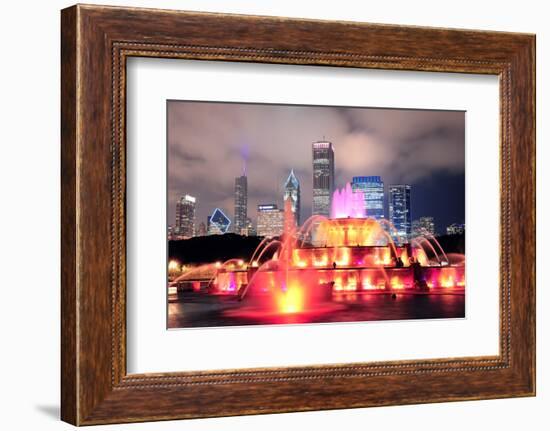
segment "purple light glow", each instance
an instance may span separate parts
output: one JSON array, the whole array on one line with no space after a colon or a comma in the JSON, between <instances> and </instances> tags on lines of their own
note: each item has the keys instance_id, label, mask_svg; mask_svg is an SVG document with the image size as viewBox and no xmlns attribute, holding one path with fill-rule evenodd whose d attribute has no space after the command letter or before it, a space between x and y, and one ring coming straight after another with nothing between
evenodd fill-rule
<instances>
[{"instance_id":1,"label":"purple light glow","mask_svg":"<svg viewBox=\"0 0 550 431\"><path fill-rule=\"evenodd\" d=\"M344 189L339 190L335 190L333 194L331 209L331 218L335 219L348 218L366 218L366 213L364 205L364 193L360 191L353 192L351 185L348 181Z\"/></svg>"}]
</instances>

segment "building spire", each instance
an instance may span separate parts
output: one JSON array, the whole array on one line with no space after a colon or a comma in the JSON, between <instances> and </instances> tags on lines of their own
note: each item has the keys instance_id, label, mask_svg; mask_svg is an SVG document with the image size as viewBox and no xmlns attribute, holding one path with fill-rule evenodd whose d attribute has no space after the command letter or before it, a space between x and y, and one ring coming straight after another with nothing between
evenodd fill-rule
<instances>
[{"instance_id":1,"label":"building spire","mask_svg":"<svg viewBox=\"0 0 550 431\"><path fill-rule=\"evenodd\" d=\"M285 188L291 186L292 186L295 188L299 188L299 182L292 168L290 172L290 173L285 183Z\"/></svg>"}]
</instances>

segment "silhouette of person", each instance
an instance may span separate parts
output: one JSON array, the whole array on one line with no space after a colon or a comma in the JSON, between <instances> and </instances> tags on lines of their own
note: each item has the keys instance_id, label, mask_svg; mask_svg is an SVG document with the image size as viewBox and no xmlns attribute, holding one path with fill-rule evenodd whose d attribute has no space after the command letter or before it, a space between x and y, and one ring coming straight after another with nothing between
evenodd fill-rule
<instances>
[{"instance_id":1,"label":"silhouette of person","mask_svg":"<svg viewBox=\"0 0 550 431\"><path fill-rule=\"evenodd\" d=\"M411 264L413 271L413 275L415 283L418 288L422 290L426 290L427 288L427 284L424 278L424 271L420 263L417 259L411 258Z\"/></svg>"},{"instance_id":2,"label":"silhouette of person","mask_svg":"<svg viewBox=\"0 0 550 431\"><path fill-rule=\"evenodd\" d=\"M401 258L402 257L397 257L396 260L395 266L398 268L403 268L404 266L404 264Z\"/></svg>"}]
</instances>

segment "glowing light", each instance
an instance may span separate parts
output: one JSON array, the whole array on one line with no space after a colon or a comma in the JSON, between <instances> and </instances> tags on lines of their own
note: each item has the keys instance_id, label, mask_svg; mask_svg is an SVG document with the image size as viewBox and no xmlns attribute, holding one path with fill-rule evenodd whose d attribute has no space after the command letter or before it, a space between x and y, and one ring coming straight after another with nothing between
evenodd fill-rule
<instances>
[{"instance_id":1,"label":"glowing light","mask_svg":"<svg viewBox=\"0 0 550 431\"><path fill-rule=\"evenodd\" d=\"M180 265L178 261L176 260L170 260L168 264L168 268L169 272L179 272L180 270Z\"/></svg>"},{"instance_id":2,"label":"glowing light","mask_svg":"<svg viewBox=\"0 0 550 431\"><path fill-rule=\"evenodd\" d=\"M371 284L371 279L369 278L365 278L362 282L362 289L365 290L370 290L375 289L375 286Z\"/></svg>"},{"instance_id":3,"label":"glowing light","mask_svg":"<svg viewBox=\"0 0 550 431\"><path fill-rule=\"evenodd\" d=\"M340 249L341 253L339 257L335 262L338 266L349 266L350 262L350 251L349 249L344 247Z\"/></svg>"},{"instance_id":4,"label":"glowing light","mask_svg":"<svg viewBox=\"0 0 550 431\"><path fill-rule=\"evenodd\" d=\"M355 276L350 276L349 278L348 276L348 281L347 285L346 290L351 291L355 291L357 288L357 280Z\"/></svg>"},{"instance_id":5,"label":"glowing light","mask_svg":"<svg viewBox=\"0 0 550 431\"><path fill-rule=\"evenodd\" d=\"M445 288L449 288L454 286L455 285L454 278L451 276L447 277L441 277L440 285Z\"/></svg>"},{"instance_id":6,"label":"glowing light","mask_svg":"<svg viewBox=\"0 0 550 431\"><path fill-rule=\"evenodd\" d=\"M348 181L344 189L339 190L335 190L333 194L331 208L331 216L333 219L348 218L365 218L364 197L364 193L360 191L353 192L351 185Z\"/></svg>"},{"instance_id":7,"label":"glowing light","mask_svg":"<svg viewBox=\"0 0 550 431\"><path fill-rule=\"evenodd\" d=\"M215 268L219 269L220 267L221 269L222 264L221 262L215 262Z\"/></svg>"},{"instance_id":8,"label":"glowing light","mask_svg":"<svg viewBox=\"0 0 550 431\"><path fill-rule=\"evenodd\" d=\"M403 281L402 281L400 277L395 276L393 277L392 278L390 283L392 288L392 289L399 290L403 289L404 287Z\"/></svg>"},{"instance_id":9,"label":"glowing light","mask_svg":"<svg viewBox=\"0 0 550 431\"><path fill-rule=\"evenodd\" d=\"M192 288L194 292L199 292L201 287L200 282L198 281L193 281L192 284Z\"/></svg>"},{"instance_id":10,"label":"glowing light","mask_svg":"<svg viewBox=\"0 0 550 431\"><path fill-rule=\"evenodd\" d=\"M389 249L386 249L384 253L383 260L383 264L385 265L389 265L391 262L390 252Z\"/></svg>"},{"instance_id":11,"label":"glowing light","mask_svg":"<svg viewBox=\"0 0 550 431\"><path fill-rule=\"evenodd\" d=\"M389 249L386 249L382 250L377 250L377 253L374 261L376 265L382 265L386 266L390 265L391 261L391 256L390 251Z\"/></svg>"},{"instance_id":12,"label":"glowing light","mask_svg":"<svg viewBox=\"0 0 550 431\"><path fill-rule=\"evenodd\" d=\"M243 266L244 265L244 261L243 259L239 259L237 262L237 263L239 266Z\"/></svg>"},{"instance_id":13,"label":"glowing light","mask_svg":"<svg viewBox=\"0 0 550 431\"><path fill-rule=\"evenodd\" d=\"M253 261L252 263L252 267L255 268L259 267L258 266L258 262L257 261Z\"/></svg>"},{"instance_id":14,"label":"glowing light","mask_svg":"<svg viewBox=\"0 0 550 431\"><path fill-rule=\"evenodd\" d=\"M277 308L280 313L287 314L297 313L303 310L304 304L304 295L303 290L301 287L294 285L290 285L286 292L281 291L277 291L276 296L276 302Z\"/></svg>"},{"instance_id":15,"label":"glowing light","mask_svg":"<svg viewBox=\"0 0 550 431\"><path fill-rule=\"evenodd\" d=\"M419 263L423 266L428 266L429 262L428 258L425 252L421 249L417 249L415 253L414 254Z\"/></svg>"},{"instance_id":16,"label":"glowing light","mask_svg":"<svg viewBox=\"0 0 550 431\"><path fill-rule=\"evenodd\" d=\"M401 251L401 257L400 255L402 262L403 262L405 267L408 267L410 264L408 256L407 249L403 249L402 253Z\"/></svg>"},{"instance_id":17,"label":"glowing light","mask_svg":"<svg viewBox=\"0 0 550 431\"><path fill-rule=\"evenodd\" d=\"M318 259L313 258L313 265L316 267L326 267L328 264L328 257L326 253L324 253L322 257Z\"/></svg>"}]
</instances>

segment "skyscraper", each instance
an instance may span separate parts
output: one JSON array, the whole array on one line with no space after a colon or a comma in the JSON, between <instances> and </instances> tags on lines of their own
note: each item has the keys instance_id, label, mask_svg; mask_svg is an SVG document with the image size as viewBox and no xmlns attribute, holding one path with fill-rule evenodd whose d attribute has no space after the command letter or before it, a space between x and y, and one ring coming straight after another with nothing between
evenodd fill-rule
<instances>
[{"instance_id":1,"label":"skyscraper","mask_svg":"<svg viewBox=\"0 0 550 431\"><path fill-rule=\"evenodd\" d=\"M231 221L220 208L216 208L211 215L207 217L207 231L208 235L220 234L224 234L228 232L231 224Z\"/></svg>"},{"instance_id":2,"label":"skyscraper","mask_svg":"<svg viewBox=\"0 0 550 431\"><path fill-rule=\"evenodd\" d=\"M362 192L364 197L364 204L365 214L369 217L380 220L385 218L384 209L384 184L380 176L355 176L352 180L352 184L351 184L353 192Z\"/></svg>"},{"instance_id":3,"label":"skyscraper","mask_svg":"<svg viewBox=\"0 0 550 431\"><path fill-rule=\"evenodd\" d=\"M259 236L272 237L281 235L283 233L284 223L284 212L278 208L276 204L260 204L257 208L257 235Z\"/></svg>"},{"instance_id":4,"label":"skyscraper","mask_svg":"<svg viewBox=\"0 0 550 431\"><path fill-rule=\"evenodd\" d=\"M424 216L412 222L412 236L420 236L426 233L433 235L435 235L435 228L434 217Z\"/></svg>"},{"instance_id":5,"label":"skyscraper","mask_svg":"<svg viewBox=\"0 0 550 431\"><path fill-rule=\"evenodd\" d=\"M294 226L300 226L300 184L292 169L284 185L284 192L283 201L286 206L287 199L290 202L290 206L292 213L294 217Z\"/></svg>"},{"instance_id":6,"label":"skyscraper","mask_svg":"<svg viewBox=\"0 0 550 431\"><path fill-rule=\"evenodd\" d=\"M249 216L247 219L246 235L249 236L256 236L256 230L253 223L252 219Z\"/></svg>"},{"instance_id":7,"label":"skyscraper","mask_svg":"<svg viewBox=\"0 0 550 431\"><path fill-rule=\"evenodd\" d=\"M190 238L194 236L195 230L195 218L196 198L189 195L183 195L176 204L176 217L174 229L174 233L185 238Z\"/></svg>"},{"instance_id":8,"label":"skyscraper","mask_svg":"<svg viewBox=\"0 0 550 431\"><path fill-rule=\"evenodd\" d=\"M203 222L202 221L199 225L198 229L196 233L197 236L205 236L207 233L207 228L205 223Z\"/></svg>"},{"instance_id":9,"label":"skyscraper","mask_svg":"<svg viewBox=\"0 0 550 431\"><path fill-rule=\"evenodd\" d=\"M465 225L462 223L454 223L446 227L446 231L447 235L455 235L464 234L465 232Z\"/></svg>"},{"instance_id":10,"label":"skyscraper","mask_svg":"<svg viewBox=\"0 0 550 431\"><path fill-rule=\"evenodd\" d=\"M330 214L332 194L334 190L334 149L332 143L327 141L319 141L312 144L313 168L313 204L312 211L313 215L323 215L328 217Z\"/></svg>"},{"instance_id":11,"label":"skyscraper","mask_svg":"<svg viewBox=\"0 0 550 431\"><path fill-rule=\"evenodd\" d=\"M411 200L410 196L411 190L411 185L389 185L389 217L391 222L394 226L400 238L406 241L410 239L412 226L411 219Z\"/></svg>"},{"instance_id":12,"label":"skyscraper","mask_svg":"<svg viewBox=\"0 0 550 431\"><path fill-rule=\"evenodd\" d=\"M238 234L243 234L247 227L247 177L243 169L243 175L235 178L235 194L234 198L235 202L234 211L234 232Z\"/></svg>"}]
</instances>

